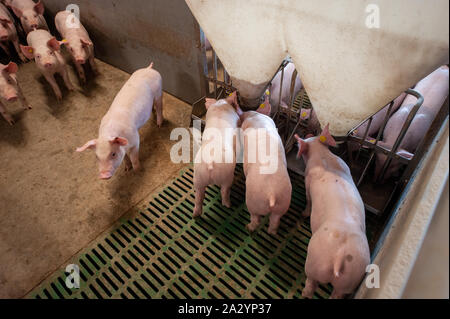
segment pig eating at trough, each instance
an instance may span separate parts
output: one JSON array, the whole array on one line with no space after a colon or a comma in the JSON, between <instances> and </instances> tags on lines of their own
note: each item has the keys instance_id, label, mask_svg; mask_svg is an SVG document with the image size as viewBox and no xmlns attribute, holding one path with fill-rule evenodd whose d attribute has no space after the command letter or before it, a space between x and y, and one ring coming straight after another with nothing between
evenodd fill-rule
<instances>
[{"instance_id":1,"label":"pig eating at trough","mask_svg":"<svg viewBox=\"0 0 450 319\"><path fill-rule=\"evenodd\" d=\"M140 139L138 130L148 121L152 113L153 106L155 106L157 121L159 128L163 123L162 80L160 73L153 69L153 63L148 67L135 71L117 94L108 111L102 119L99 130L98 138L88 141L84 146L77 148L77 152L82 152L87 149L91 149L95 150L99 168L99 179L110 179L125 158L126 164L126 171L132 168L137 171L140 167L139 156Z\"/></svg>"},{"instance_id":2,"label":"pig eating at trough","mask_svg":"<svg viewBox=\"0 0 450 319\"><path fill-rule=\"evenodd\" d=\"M252 233L258 227L263 216L270 214L268 232L273 235L277 234L277 230L280 223L280 218L286 213L289 208L291 200L292 187L287 169L287 164L283 145L274 122L269 116L271 108L267 95L265 101L257 111L249 111L244 113L241 117L243 134L244 156L244 173L246 177L246 204L251 217L251 222L247 225L247 229Z\"/></svg>"},{"instance_id":3,"label":"pig eating at trough","mask_svg":"<svg viewBox=\"0 0 450 319\"><path fill-rule=\"evenodd\" d=\"M428 130L447 96L449 91L449 67L445 65L439 68L417 83L414 89L423 95L424 99L423 103L416 114L402 141L397 150L397 154L407 158L412 158L416 149ZM391 150L398 137L403 126L408 116L416 102L417 98L409 94L404 100L398 111L392 115L387 124L383 133L383 140L379 141L378 145L387 149ZM379 180L384 165L388 157L382 153L377 153L375 171L375 179ZM394 159L390 164L381 180L382 181L386 180L399 170L401 163Z\"/></svg>"},{"instance_id":4,"label":"pig eating at trough","mask_svg":"<svg viewBox=\"0 0 450 319\"><path fill-rule=\"evenodd\" d=\"M305 268L307 279L302 293L303 297L311 298L319 283L330 283L334 286L331 298L342 298L355 290L365 274L366 267L370 262L370 253L365 230L365 214L363 201L353 181L349 168L342 159L330 152L328 145L335 146L336 144L326 125L320 136L310 137L304 140L295 135L299 148L298 157L302 156L306 165L305 176L305 184L307 204L302 216L311 218L311 223L312 236L308 246Z\"/></svg>"},{"instance_id":5,"label":"pig eating at trough","mask_svg":"<svg viewBox=\"0 0 450 319\"><path fill-rule=\"evenodd\" d=\"M49 30L47 23L43 15L45 10L43 2L39 0L36 4L33 0L12 0L9 5L13 11L16 16L20 19L22 27L27 34L36 29L42 29Z\"/></svg>"},{"instance_id":6,"label":"pig eating at trough","mask_svg":"<svg viewBox=\"0 0 450 319\"><path fill-rule=\"evenodd\" d=\"M221 186L222 206L231 207L230 196L230 192L233 181L236 162L236 144L239 142L234 134L239 125L239 118L240 110L237 101L236 91L225 99L217 100L207 98L205 105L207 109L205 129L202 138L202 144L196 156L194 163L194 176L195 204L193 217L197 217L201 215L203 210L203 202L205 195L205 190L208 185L215 184ZM215 155L210 155L212 150Z\"/></svg>"},{"instance_id":7,"label":"pig eating at trough","mask_svg":"<svg viewBox=\"0 0 450 319\"><path fill-rule=\"evenodd\" d=\"M0 46L4 50L6 54L10 55L9 48L9 42L12 42L17 53L22 62L26 61L25 57L20 50L19 41L17 30L15 26L13 17L11 15L8 10L4 5L0 3Z\"/></svg>"},{"instance_id":8,"label":"pig eating at trough","mask_svg":"<svg viewBox=\"0 0 450 319\"><path fill-rule=\"evenodd\" d=\"M7 111L2 101L1 100L5 100L10 102L19 99L24 109L32 109L31 105L27 101L23 94L18 82L16 75L18 68L14 62L10 62L7 66L0 63L0 98L0 112L4 118L10 125L14 125L14 121L12 117Z\"/></svg>"},{"instance_id":9,"label":"pig eating at trough","mask_svg":"<svg viewBox=\"0 0 450 319\"><path fill-rule=\"evenodd\" d=\"M69 11L60 11L55 17L55 24L58 31L64 39L60 42L68 49L76 67L79 76L82 83L86 82L85 72L82 66L88 61L94 73L98 73L94 55L94 46L86 30L76 16ZM73 25L78 25L78 29L70 25L70 28L66 22L71 19Z\"/></svg>"},{"instance_id":10,"label":"pig eating at trough","mask_svg":"<svg viewBox=\"0 0 450 319\"><path fill-rule=\"evenodd\" d=\"M21 45L21 49L23 53L27 58L32 59L34 58L36 65L51 86L58 100L62 100L62 93L54 77L54 73L59 73L63 78L65 84L68 90L73 91L74 87L70 80L66 62L60 53L60 44L47 30L36 30L29 33L27 37L28 46Z\"/></svg>"}]
</instances>

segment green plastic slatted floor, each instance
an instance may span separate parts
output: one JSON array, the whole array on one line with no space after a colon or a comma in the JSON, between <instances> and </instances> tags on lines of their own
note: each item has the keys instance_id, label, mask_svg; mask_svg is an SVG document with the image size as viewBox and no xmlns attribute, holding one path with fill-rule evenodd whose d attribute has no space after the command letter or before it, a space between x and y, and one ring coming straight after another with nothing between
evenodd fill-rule
<instances>
[{"instance_id":1,"label":"green plastic slatted floor","mask_svg":"<svg viewBox=\"0 0 450 319\"><path fill-rule=\"evenodd\" d=\"M291 208L282 219L277 237L267 234L267 218L262 222L263 226L250 237L244 226L249 223L249 214L245 205L245 183L241 165L237 166L234 186L231 191L232 209L221 206L220 189L216 186L209 187L206 192L203 215L198 219L191 218L194 203L193 170L188 168L154 195L144 210L138 210L121 219L111 231L107 231L66 264L77 264L80 268L80 289L70 289L65 286L66 275L64 265L29 294L27 298L300 298L305 280L304 268L308 242L310 237L309 220L301 220L300 213L305 205L303 177L291 172L293 188ZM319 286L315 298L328 298L332 286ZM369 240L372 232L368 231Z\"/></svg>"}]
</instances>

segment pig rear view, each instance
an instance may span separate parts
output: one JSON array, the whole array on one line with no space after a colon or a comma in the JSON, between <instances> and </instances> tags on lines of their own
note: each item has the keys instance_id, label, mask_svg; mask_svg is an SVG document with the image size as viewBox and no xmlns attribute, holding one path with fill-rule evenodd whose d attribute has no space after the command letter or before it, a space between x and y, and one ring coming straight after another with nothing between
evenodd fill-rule
<instances>
[{"instance_id":1,"label":"pig rear view","mask_svg":"<svg viewBox=\"0 0 450 319\"><path fill-rule=\"evenodd\" d=\"M259 108L257 112L253 111L246 112L241 116L244 145L244 173L246 177L246 204L252 219L246 228L252 233L259 225L263 216L270 214L268 232L274 236L277 232L281 217L286 213L289 208L291 199L292 187L287 169L287 164L285 156L285 151L273 120L269 116L271 107L267 97L265 103Z\"/></svg>"},{"instance_id":2,"label":"pig rear view","mask_svg":"<svg viewBox=\"0 0 450 319\"><path fill-rule=\"evenodd\" d=\"M82 152L87 149L91 149L95 150L99 168L99 179L110 179L125 158L126 161L126 170L132 169L136 170L140 169L139 153L140 139L138 130L147 122L151 115L153 106L155 106L157 121L157 125L161 127L163 120L162 105L162 79L160 74L152 68L153 62L149 67L135 71L124 85L116 96L110 108L103 118L100 125L98 138L89 141L83 146L78 148L76 152Z\"/></svg>"},{"instance_id":3,"label":"pig rear view","mask_svg":"<svg viewBox=\"0 0 450 319\"><path fill-rule=\"evenodd\" d=\"M334 289L330 298L342 298L355 290L365 274L366 267L370 262L370 253L365 230L365 213L363 201L354 183L349 169L343 160L330 152L327 145L335 145L334 140L328 131L328 125L320 135L303 140L296 136L299 146L298 157L303 156L306 165L305 176L305 182L307 205L303 213L304 217L311 216L311 223L312 236L308 246L305 268L307 279L302 293L304 297L311 298L319 283L331 283Z\"/></svg>"},{"instance_id":4,"label":"pig rear view","mask_svg":"<svg viewBox=\"0 0 450 319\"><path fill-rule=\"evenodd\" d=\"M205 195L205 190L208 185L215 184L221 186L222 206L231 207L230 196L230 192L234 177L234 172L236 164L236 149L237 139L235 135L237 127L239 126L239 107L237 103L236 91L234 93L225 99L218 100L212 99L207 99L205 105L207 109L205 129L202 138L202 144L199 151L196 155L194 166L194 176L195 204L193 216L197 217L201 215L203 211L203 202ZM209 150L214 150L214 157L210 159L210 154Z\"/></svg>"}]
</instances>

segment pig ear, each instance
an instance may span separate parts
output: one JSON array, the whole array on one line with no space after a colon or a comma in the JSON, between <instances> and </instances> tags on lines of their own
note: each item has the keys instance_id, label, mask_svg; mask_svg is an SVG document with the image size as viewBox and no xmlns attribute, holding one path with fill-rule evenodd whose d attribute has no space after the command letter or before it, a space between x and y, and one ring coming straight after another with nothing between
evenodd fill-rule
<instances>
[{"instance_id":1,"label":"pig ear","mask_svg":"<svg viewBox=\"0 0 450 319\"><path fill-rule=\"evenodd\" d=\"M97 146L96 145L97 140L95 139L88 141L86 144L81 147L77 148L76 151L78 152L82 152L86 150L87 149L93 149Z\"/></svg>"},{"instance_id":2,"label":"pig ear","mask_svg":"<svg viewBox=\"0 0 450 319\"><path fill-rule=\"evenodd\" d=\"M232 93L225 99L228 104L232 105L235 109L238 115L240 116L244 113L243 112L240 107L238 101L236 91L235 91Z\"/></svg>"},{"instance_id":3,"label":"pig ear","mask_svg":"<svg viewBox=\"0 0 450 319\"><path fill-rule=\"evenodd\" d=\"M302 108L300 112L300 117L302 120L306 120L310 118L311 110L312 109L308 109Z\"/></svg>"},{"instance_id":4,"label":"pig ear","mask_svg":"<svg viewBox=\"0 0 450 319\"><path fill-rule=\"evenodd\" d=\"M257 110L257 112L258 112L265 115L270 116L271 110L271 106L269 101L269 97L267 94L265 97L265 101L260 106Z\"/></svg>"},{"instance_id":5,"label":"pig ear","mask_svg":"<svg viewBox=\"0 0 450 319\"><path fill-rule=\"evenodd\" d=\"M114 139L110 140L110 143L117 144L121 146L126 146L128 144L128 140L126 138L122 137L115 137Z\"/></svg>"},{"instance_id":6,"label":"pig ear","mask_svg":"<svg viewBox=\"0 0 450 319\"><path fill-rule=\"evenodd\" d=\"M325 128L323 130L319 137L320 142L321 142L324 144L331 146L336 146L336 143L334 139L329 132L329 124L327 124Z\"/></svg>"},{"instance_id":7,"label":"pig ear","mask_svg":"<svg viewBox=\"0 0 450 319\"><path fill-rule=\"evenodd\" d=\"M23 14L22 10L19 9L13 6L11 8L16 16L19 18L21 18Z\"/></svg>"},{"instance_id":8,"label":"pig ear","mask_svg":"<svg viewBox=\"0 0 450 319\"><path fill-rule=\"evenodd\" d=\"M91 41L85 40L81 38L80 37L80 41L83 47L85 47L92 46L93 44ZM152 64L151 65L152 67Z\"/></svg>"},{"instance_id":9,"label":"pig ear","mask_svg":"<svg viewBox=\"0 0 450 319\"><path fill-rule=\"evenodd\" d=\"M13 62L9 62L9 64L4 67L3 70L5 72L11 74L13 74L17 73L18 69L18 68L17 64Z\"/></svg>"},{"instance_id":10,"label":"pig ear","mask_svg":"<svg viewBox=\"0 0 450 319\"><path fill-rule=\"evenodd\" d=\"M210 106L216 103L218 101L215 99L209 98L205 98L205 106L207 110L208 110Z\"/></svg>"},{"instance_id":11,"label":"pig ear","mask_svg":"<svg viewBox=\"0 0 450 319\"><path fill-rule=\"evenodd\" d=\"M403 149L402 149L397 152L397 155L399 155L408 159L412 159L414 156L415 155Z\"/></svg>"},{"instance_id":12,"label":"pig ear","mask_svg":"<svg viewBox=\"0 0 450 319\"><path fill-rule=\"evenodd\" d=\"M307 143L296 134L295 133L295 137L298 143L298 148L297 159L301 157L303 155L301 154L306 154L309 148L309 147L308 143Z\"/></svg>"},{"instance_id":13,"label":"pig ear","mask_svg":"<svg viewBox=\"0 0 450 319\"><path fill-rule=\"evenodd\" d=\"M34 8L35 12L39 14L39 15L43 15L45 10L44 4L40 1L39 1L35 4Z\"/></svg>"},{"instance_id":14,"label":"pig ear","mask_svg":"<svg viewBox=\"0 0 450 319\"><path fill-rule=\"evenodd\" d=\"M60 50L60 42L54 37L49 40L48 39L47 45L52 51L56 51Z\"/></svg>"},{"instance_id":15,"label":"pig ear","mask_svg":"<svg viewBox=\"0 0 450 319\"><path fill-rule=\"evenodd\" d=\"M24 55L30 60L34 58L34 51L33 47L29 46L26 46L20 45L21 50Z\"/></svg>"}]
</instances>

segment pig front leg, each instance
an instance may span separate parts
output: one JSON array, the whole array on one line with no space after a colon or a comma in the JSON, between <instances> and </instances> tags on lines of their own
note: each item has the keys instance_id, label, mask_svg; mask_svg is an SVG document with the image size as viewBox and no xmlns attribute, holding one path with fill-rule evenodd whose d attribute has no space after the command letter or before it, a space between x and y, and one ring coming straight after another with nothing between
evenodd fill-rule
<instances>
[{"instance_id":1,"label":"pig front leg","mask_svg":"<svg viewBox=\"0 0 450 319\"><path fill-rule=\"evenodd\" d=\"M44 76L48 82L51 86L55 94L58 101L61 101L62 99L62 94L60 89L55 79L53 74L45 74Z\"/></svg>"},{"instance_id":2,"label":"pig front leg","mask_svg":"<svg viewBox=\"0 0 450 319\"><path fill-rule=\"evenodd\" d=\"M206 187L196 187L195 190L195 204L193 216L195 218L201 216L202 212L203 205L203 201L205 197L205 191Z\"/></svg>"},{"instance_id":3,"label":"pig front leg","mask_svg":"<svg viewBox=\"0 0 450 319\"><path fill-rule=\"evenodd\" d=\"M130 171L132 168L132 163L127 153L124 158L125 162L125 171Z\"/></svg>"},{"instance_id":4,"label":"pig front leg","mask_svg":"<svg viewBox=\"0 0 450 319\"><path fill-rule=\"evenodd\" d=\"M309 278L307 278L306 281L305 286L302 292L302 297L312 299L313 297L313 295L318 286L318 282Z\"/></svg>"},{"instance_id":5,"label":"pig front leg","mask_svg":"<svg viewBox=\"0 0 450 319\"><path fill-rule=\"evenodd\" d=\"M139 152L139 146L136 146L131 149L130 150L129 156L133 169L134 170L136 171L140 169Z\"/></svg>"},{"instance_id":6,"label":"pig front leg","mask_svg":"<svg viewBox=\"0 0 450 319\"><path fill-rule=\"evenodd\" d=\"M163 97L162 96L155 100L155 108L157 119L157 123L158 127L161 127L164 119L163 118Z\"/></svg>"},{"instance_id":7,"label":"pig front leg","mask_svg":"<svg viewBox=\"0 0 450 319\"><path fill-rule=\"evenodd\" d=\"M261 220L261 215L251 214L251 220L249 224L247 226L246 224L246 228L249 232L253 233L260 224Z\"/></svg>"},{"instance_id":8,"label":"pig front leg","mask_svg":"<svg viewBox=\"0 0 450 319\"><path fill-rule=\"evenodd\" d=\"M86 79L85 72L83 67L84 66L80 64L75 62L74 64L75 64L81 83L84 84L86 83Z\"/></svg>"},{"instance_id":9,"label":"pig front leg","mask_svg":"<svg viewBox=\"0 0 450 319\"><path fill-rule=\"evenodd\" d=\"M89 58L89 63L93 72L95 75L99 75L101 73L98 70L97 64L96 63L95 58L93 53L92 52Z\"/></svg>"},{"instance_id":10,"label":"pig front leg","mask_svg":"<svg viewBox=\"0 0 450 319\"><path fill-rule=\"evenodd\" d=\"M14 125L15 123L12 117L7 111L5 107L1 101L0 103L0 112L2 116L10 125Z\"/></svg>"},{"instance_id":11,"label":"pig front leg","mask_svg":"<svg viewBox=\"0 0 450 319\"><path fill-rule=\"evenodd\" d=\"M71 82L68 71L66 66L65 66L60 73L63 78L65 85L69 91L74 91L75 89L72 83Z\"/></svg>"},{"instance_id":12,"label":"pig front leg","mask_svg":"<svg viewBox=\"0 0 450 319\"><path fill-rule=\"evenodd\" d=\"M20 86L19 84L18 87L18 97L20 101L23 108L26 109L32 109L32 107L28 102L24 95Z\"/></svg>"}]
</instances>

